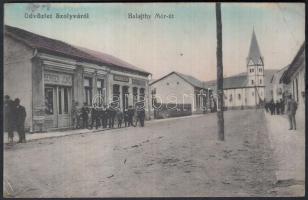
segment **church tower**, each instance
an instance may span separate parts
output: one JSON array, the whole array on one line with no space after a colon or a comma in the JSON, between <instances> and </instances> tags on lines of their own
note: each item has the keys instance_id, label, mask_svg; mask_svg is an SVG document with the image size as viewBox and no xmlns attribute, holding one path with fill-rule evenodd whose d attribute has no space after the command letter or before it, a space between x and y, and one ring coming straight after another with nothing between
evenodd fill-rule
<instances>
[{"instance_id":1,"label":"church tower","mask_svg":"<svg viewBox=\"0 0 308 200\"><path fill-rule=\"evenodd\" d=\"M254 29L253 31L250 46L249 53L247 59L247 68L248 82L248 86L258 87L259 86L264 86L264 60L260 52L259 46L257 40Z\"/></svg>"}]
</instances>

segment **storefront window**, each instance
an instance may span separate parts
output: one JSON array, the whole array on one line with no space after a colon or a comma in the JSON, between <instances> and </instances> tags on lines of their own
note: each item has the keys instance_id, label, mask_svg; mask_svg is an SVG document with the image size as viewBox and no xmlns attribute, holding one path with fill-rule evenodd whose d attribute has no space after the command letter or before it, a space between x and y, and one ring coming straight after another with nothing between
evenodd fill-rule
<instances>
[{"instance_id":1,"label":"storefront window","mask_svg":"<svg viewBox=\"0 0 308 200\"><path fill-rule=\"evenodd\" d=\"M65 87L64 90L64 114L68 114L68 88Z\"/></svg>"},{"instance_id":2,"label":"storefront window","mask_svg":"<svg viewBox=\"0 0 308 200\"><path fill-rule=\"evenodd\" d=\"M62 95L61 90L59 87L58 94L58 101L59 103L58 104L59 114L62 114Z\"/></svg>"},{"instance_id":3,"label":"storefront window","mask_svg":"<svg viewBox=\"0 0 308 200\"><path fill-rule=\"evenodd\" d=\"M84 92L85 90L84 102L88 105L92 105L92 79L90 78L84 78Z\"/></svg>"},{"instance_id":4,"label":"storefront window","mask_svg":"<svg viewBox=\"0 0 308 200\"><path fill-rule=\"evenodd\" d=\"M98 79L97 82L97 92L99 96L98 101L99 106L100 106L102 105L104 100L103 99L103 95L104 81L102 79Z\"/></svg>"},{"instance_id":5,"label":"storefront window","mask_svg":"<svg viewBox=\"0 0 308 200\"><path fill-rule=\"evenodd\" d=\"M119 101L120 90L119 89L120 86L115 84L114 86L113 84L113 101Z\"/></svg>"},{"instance_id":6,"label":"storefront window","mask_svg":"<svg viewBox=\"0 0 308 200\"><path fill-rule=\"evenodd\" d=\"M45 113L48 115L52 115L54 113L53 108L53 88L45 88Z\"/></svg>"},{"instance_id":7,"label":"storefront window","mask_svg":"<svg viewBox=\"0 0 308 200\"><path fill-rule=\"evenodd\" d=\"M140 88L139 102L140 101L144 101L145 95L145 89L144 88Z\"/></svg>"},{"instance_id":8,"label":"storefront window","mask_svg":"<svg viewBox=\"0 0 308 200\"><path fill-rule=\"evenodd\" d=\"M135 87L133 89L133 104L134 106L137 102L138 98L138 89L139 88Z\"/></svg>"}]
</instances>

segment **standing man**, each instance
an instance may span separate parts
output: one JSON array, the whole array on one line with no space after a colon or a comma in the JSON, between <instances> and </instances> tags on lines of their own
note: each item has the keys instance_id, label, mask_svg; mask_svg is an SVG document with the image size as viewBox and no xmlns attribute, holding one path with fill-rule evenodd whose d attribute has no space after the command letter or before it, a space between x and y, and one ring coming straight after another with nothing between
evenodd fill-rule
<instances>
[{"instance_id":1,"label":"standing man","mask_svg":"<svg viewBox=\"0 0 308 200\"><path fill-rule=\"evenodd\" d=\"M295 117L297 108L297 103L292 97L292 95L290 95L288 96L287 105L287 110L286 112L288 116L290 126L289 130L296 130L296 121Z\"/></svg>"},{"instance_id":2,"label":"standing man","mask_svg":"<svg viewBox=\"0 0 308 200\"><path fill-rule=\"evenodd\" d=\"M72 121L73 129L77 129L78 127L78 109L77 111L78 102L73 101L71 112L72 117Z\"/></svg>"},{"instance_id":3,"label":"standing man","mask_svg":"<svg viewBox=\"0 0 308 200\"><path fill-rule=\"evenodd\" d=\"M10 144L13 144L14 130L13 112L14 110L14 103L7 94L6 96L5 94L4 105L4 126L5 132L8 132L8 140Z\"/></svg>"},{"instance_id":4,"label":"standing man","mask_svg":"<svg viewBox=\"0 0 308 200\"><path fill-rule=\"evenodd\" d=\"M129 118L128 111L126 108L124 111L124 121L125 127L129 126Z\"/></svg>"},{"instance_id":5,"label":"standing man","mask_svg":"<svg viewBox=\"0 0 308 200\"><path fill-rule=\"evenodd\" d=\"M135 126L137 126L139 120L141 127L144 127L145 111L143 106L138 106L137 109L137 118Z\"/></svg>"},{"instance_id":6,"label":"standing man","mask_svg":"<svg viewBox=\"0 0 308 200\"><path fill-rule=\"evenodd\" d=\"M103 128L106 128L107 127L108 115L107 111L107 107L108 106L104 105L101 112L102 124Z\"/></svg>"},{"instance_id":7,"label":"standing man","mask_svg":"<svg viewBox=\"0 0 308 200\"><path fill-rule=\"evenodd\" d=\"M129 106L128 111L128 126L134 126L133 121L133 119L135 112L134 108L131 106Z\"/></svg>"},{"instance_id":8,"label":"standing man","mask_svg":"<svg viewBox=\"0 0 308 200\"><path fill-rule=\"evenodd\" d=\"M16 105L14 113L15 118L16 130L19 136L19 143L24 143L26 142L25 133L25 127L24 127L26 115L26 111L24 107L20 105L20 101L17 97L14 101L15 107Z\"/></svg>"},{"instance_id":9,"label":"standing man","mask_svg":"<svg viewBox=\"0 0 308 200\"><path fill-rule=\"evenodd\" d=\"M85 102L84 105L81 110L81 112L83 123L83 128L88 128L88 114L87 105Z\"/></svg>"}]
</instances>

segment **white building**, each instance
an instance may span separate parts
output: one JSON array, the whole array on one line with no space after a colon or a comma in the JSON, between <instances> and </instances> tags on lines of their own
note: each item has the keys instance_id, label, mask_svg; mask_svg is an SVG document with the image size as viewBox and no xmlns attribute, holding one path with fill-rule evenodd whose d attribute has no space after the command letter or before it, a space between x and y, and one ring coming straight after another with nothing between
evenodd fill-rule
<instances>
[{"instance_id":1,"label":"white building","mask_svg":"<svg viewBox=\"0 0 308 200\"><path fill-rule=\"evenodd\" d=\"M192 113L201 112L206 107L208 95L207 94L208 90L204 86L203 82L189 75L187 75L177 72L172 72L150 83L152 93L158 104L190 104L192 109Z\"/></svg>"}]
</instances>

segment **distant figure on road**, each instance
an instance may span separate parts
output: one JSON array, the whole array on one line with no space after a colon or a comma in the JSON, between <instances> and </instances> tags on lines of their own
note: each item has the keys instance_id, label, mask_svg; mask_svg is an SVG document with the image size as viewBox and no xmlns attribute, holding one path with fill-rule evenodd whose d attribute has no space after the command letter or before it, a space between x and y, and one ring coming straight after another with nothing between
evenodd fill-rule
<instances>
[{"instance_id":1,"label":"distant figure on road","mask_svg":"<svg viewBox=\"0 0 308 200\"><path fill-rule=\"evenodd\" d=\"M4 105L4 128L5 132L8 132L8 140L11 145L13 143L14 131L13 111L14 107L14 103L7 94L6 96L5 94Z\"/></svg>"},{"instance_id":2,"label":"distant figure on road","mask_svg":"<svg viewBox=\"0 0 308 200\"><path fill-rule=\"evenodd\" d=\"M269 108L272 116L274 114L275 110L274 100L272 99L269 104Z\"/></svg>"},{"instance_id":3,"label":"distant figure on road","mask_svg":"<svg viewBox=\"0 0 308 200\"><path fill-rule=\"evenodd\" d=\"M14 101L14 114L16 130L19 136L19 143L24 143L26 142L25 133L25 126L26 111L24 107L20 105L20 101L17 97Z\"/></svg>"},{"instance_id":4,"label":"distant figure on road","mask_svg":"<svg viewBox=\"0 0 308 200\"><path fill-rule=\"evenodd\" d=\"M280 102L279 104L278 99L275 104L276 112L277 115L280 115Z\"/></svg>"},{"instance_id":5,"label":"distant figure on road","mask_svg":"<svg viewBox=\"0 0 308 200\"><path fill-rule=\"evenodd\" d=\"M280 99L280 113L283 115L285 111L285 104L284 99Z\"/></svg>"},{"instance_id":6,"label":"distant figure on road","mask_svg":"<svg viewBox=\"0 0 308 200\"><path fill-rule=\"evenodd\" d=\"M296 130L296 121L295 117L297 108L297 103L292 97L292 95L289 95L288 97L287 104L287 108L286 112L288 116L290 126L289 130Z\"/></svg>"}]
</instances>

